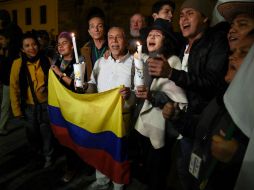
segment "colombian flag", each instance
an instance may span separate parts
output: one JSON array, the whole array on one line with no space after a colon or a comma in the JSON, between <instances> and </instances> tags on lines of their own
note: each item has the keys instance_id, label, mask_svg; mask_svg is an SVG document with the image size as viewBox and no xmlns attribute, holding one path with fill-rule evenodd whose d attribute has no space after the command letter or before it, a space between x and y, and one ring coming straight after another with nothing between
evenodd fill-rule
<instances>
[{"instance_id":1,"label":"colombian flag","mask_svg":"<svg viewBox=\"0 0 254 190\"><path fill-rule=\"evenodd\" d=\"M123 126L122 109L122 99L119 93L119 88L101 93L91 94L77 94L65 88L58 80L51 69L49 75L48 88L49 92L48 99L48 105L49 115L53 131L56 137L62 145L66 146L72 149L86 162L91 165L117 183L126 184L129 182L129 162L127 158L126 149L127 149L125 133L127 132Z\"/></svg>"}]
</instances>

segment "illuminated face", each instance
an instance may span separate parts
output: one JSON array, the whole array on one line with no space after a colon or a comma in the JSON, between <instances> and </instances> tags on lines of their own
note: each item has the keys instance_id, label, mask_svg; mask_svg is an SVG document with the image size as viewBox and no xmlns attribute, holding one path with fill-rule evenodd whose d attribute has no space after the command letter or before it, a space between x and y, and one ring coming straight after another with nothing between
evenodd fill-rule
<instances>
[{"instance_id":1,"label":"illuminated face","mask_svg":"<svg viewBox=\"0 0 254 190\"><path fill-rule=\"evenodd\" d=\"M229 57L229 64L227 73L225 77L225 81L228 83L230 83L233 79L236 73L239 69L242 64L244 59L248 53L251 47L254 42L254 37L246 37L240 41L232 48L231 49L231 54Z\"/></svg>"},{"instance_id":2,"label":"illuminated face","mask_svg":"<svg viewBox=\"0 0 254 190\"><path fill-rule=\"evenodd\" d=\"M115 27L114 27L110 29L108 33L108 43L109 49L113 57L116 58L125 54L126 46L127 45L125 37L124 32L121 28Z\"/></svg>"},{"instance_id":3,"label":"illuminated face","mask_svg":"<svg viewBox=\"0 0 254 190\"><path fill-rule=\"evenodd\" d=\"M88 31L93 40L105 39L104 38L105 31L104 26L104 22L101 18L97 17L95 17L89 20L89 27Z\"/></svg>"},{"instance_id":4,"label":"illuminated face","mask_svg":"<svg viewBox=\"0 0 254 190\"><path fill-rule=\"evenodd\" d=\"M134 37L138 37L140 35L139 30L145 26L144 16L143 18L143 16L139 14L136 14L132 16L130 20L130 34Z\"/></svg>"},{"instance_id":5,"label":"illuminated face","mask_svg":"<svg viewBox=\"0 0 254 190\"><path fill-rule=\"evenodd\" d=\"M22 52L25 53L28 58L32 58L36 56L38 53L39 49L38 45L34 39L32 38L25 38L22 43Z\"/></svg>"},{"instance_id":6,"label":"illuminated face","mask_svg":"<svg viewBox=\"0 0 254 190\"><path fill-rule=\"evenodd\" d=\"M67 56L72 55L73 51L73 46L72 44L68 39L64 38L60 38L58 39L58 43L57 45L58 51L60 55Z\"/></svg>"},{"instance_id":7,"label":"illuminated face","mask_svg":"<svg viewBox=\"0 0 254 190\"><path fill-rule=\"evenodd\" d=\"M188 39L193 39L201 33L204 29L205 25L207 21L207 18L203 17L200 12L196 11L195 9L189 8L185 8L181 10L180 14L180 18L179 23L181 31L184 37Z\"/></svg>"},{"instance_id":8,"label":"illuminated face","mask_svg":"<svg viewBox=\"0 0 254 190\"><path fill-rule=\"evenodd\" d=\"M158 19L159 18L167 20L171 22L173 17L173 9L172 7L168 5L166 5L162 6L162 7L158 13L154 13L153 16L154 20Z\"/></svg>"},{"instance_id":9,"label":"illuminated face","mask_svg":"<svg viewBox=\"0 0 254 190\"><path fill-rule=\"evenodd\" d=\"M161 49L163 45L163 41L165 37L164 36L160 30L151 30L148 35L147 40L147 46L148 50L150 53L153 52L157 51Z\"/></svg>"},{"instance_id":10,"label":"illuminated face","mask_svg":"<svg viewBox=\"0 0 254 190\"><path fill-rule=\"evenodd\" d=\"M241 14L236 16L231 25L231 27L228 33L228 39L230 47L231 48L235 48L237 43L243 39L248 33L249 32L253 29L254 29L254 18L251 17L245 14Z\"/></svg>"}]
</instances>

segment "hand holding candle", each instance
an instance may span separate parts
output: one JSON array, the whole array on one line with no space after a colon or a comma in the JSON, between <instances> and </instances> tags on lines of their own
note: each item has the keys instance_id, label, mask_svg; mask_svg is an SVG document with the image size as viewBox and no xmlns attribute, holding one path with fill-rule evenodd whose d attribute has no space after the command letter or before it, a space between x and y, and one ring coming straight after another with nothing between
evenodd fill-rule
<instances>
[{"instance_id":1,"label":"hand holding candle","mask_svg":"<svg viewBox=\"0 0 254 190\"><path fill-rule=\"evenodd\" d=\"M77 49L75 37L75 35L76 34L72 33L72 41L73 45L74 53L76 64L73 64L74 70L75 79L75 83L74 83L76 88L81 89L83 88L84 77L85 71L85 64L84 62L80 63L79 62L78 54Z\"/></svg>"},{"instance_id":2,"label":"hand holding candle","mask_svg":"<svg viewBox=\"0 0 254 190\"><path fill-rule=\"evenodd\" d=\"M78 55L77 48L76 44L75 35L74 33L71 34L72 38L72 42L74 50L74 54L76 63L79 63Z\"/></svg>"}]
</instances>

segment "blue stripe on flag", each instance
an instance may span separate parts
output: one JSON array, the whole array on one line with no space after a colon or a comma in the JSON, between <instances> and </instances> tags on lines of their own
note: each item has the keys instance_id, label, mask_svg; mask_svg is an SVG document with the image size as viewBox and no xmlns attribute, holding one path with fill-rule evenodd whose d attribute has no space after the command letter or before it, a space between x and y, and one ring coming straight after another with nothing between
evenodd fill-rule
<instances>
[{"instance_id":1,"label":"blue stripe on flag","mask_svg":"<svg viewBox=\"0 0 254 190\"><path fill-rule=\"evenodd\" d=\"M126 147L127 147L126 142L126 137L120 138L117 137L113 132L109 131L107 131L99 133L92 133L70 122L66 121L62 115L60 109L57 107L53 107L55 106L48 105L48 108L50 120L52 124L61 127L67 128L71 137L75 143L81 146L88 148L98 149L103 150L107 152L112 156L114 160L119 162L123 162L127 160Z\"/></svg>"}]
</instances>

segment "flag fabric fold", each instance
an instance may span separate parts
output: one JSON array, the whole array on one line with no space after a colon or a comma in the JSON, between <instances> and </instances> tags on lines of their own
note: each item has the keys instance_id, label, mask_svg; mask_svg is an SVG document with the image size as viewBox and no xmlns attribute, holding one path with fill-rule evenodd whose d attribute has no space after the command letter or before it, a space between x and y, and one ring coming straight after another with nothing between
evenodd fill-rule
<instances>
[{"instance_id":1,"label":"flag fabric fold","mask_svg":"<svg viewBox=\"0 0 254 190\"><path fill-rule=\"evenodd\" d=\"M48 108L51 125L54 134L61 144L70 148L76 152L84 161L91 165L117 183L126 184L129 182L129 163L126 150L127 146L126 137L126 131L123 126L122 111L122 99L119 91L120 87L106 92L93 94L77 94L67 89L60 83L51 70L50 69L49 76L48 89L49 93L48 98Z\"/></svg>"}]
</instances>

